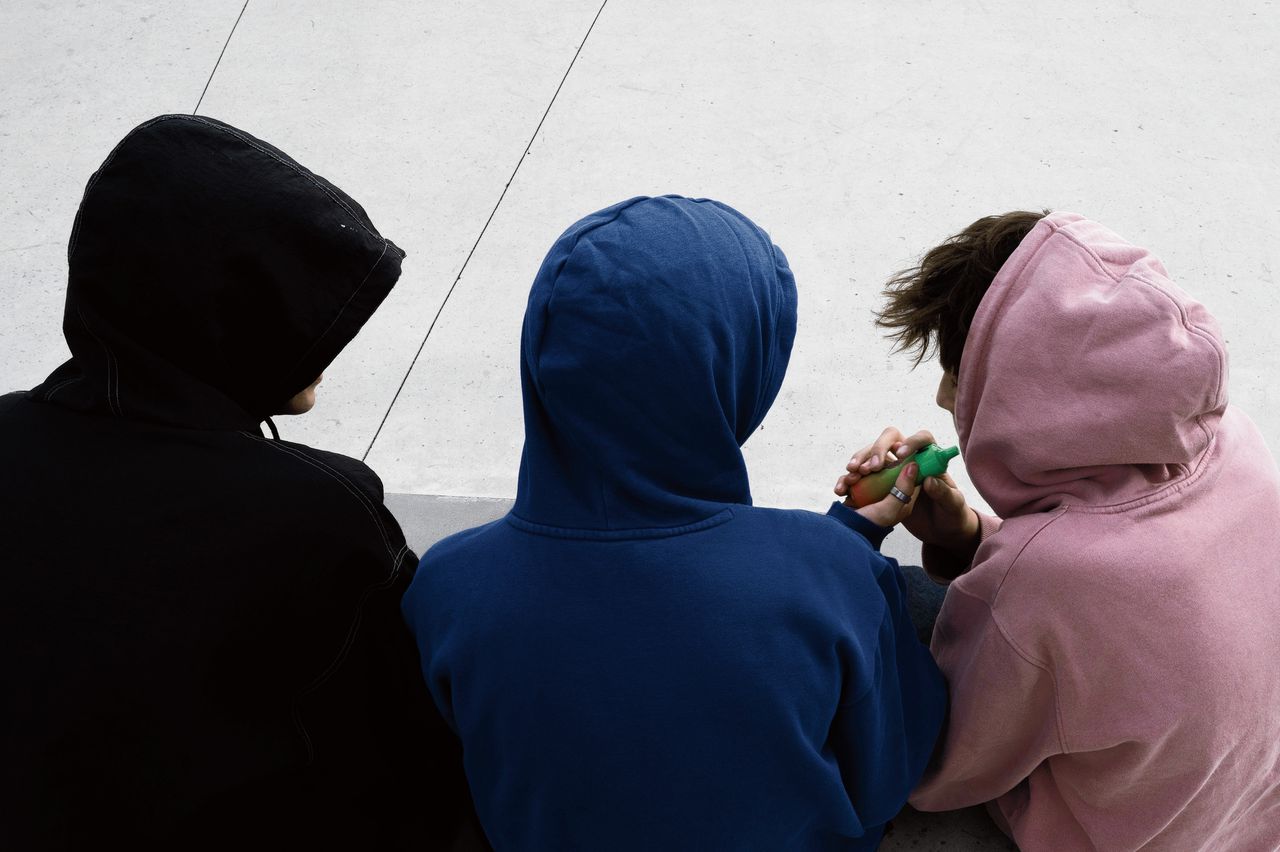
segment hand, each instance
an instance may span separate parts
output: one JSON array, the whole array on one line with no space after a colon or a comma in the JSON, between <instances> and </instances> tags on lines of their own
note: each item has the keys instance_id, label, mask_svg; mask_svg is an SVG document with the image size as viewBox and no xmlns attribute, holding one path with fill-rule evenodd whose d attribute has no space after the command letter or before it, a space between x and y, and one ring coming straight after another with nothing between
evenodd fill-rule
<instances>
[{"instance_id":1,"label":"hand","mask_svg":"<svg viewBox=\"0 0 1280 852\"><path fill-rule=\"evenodd\" d=\"M928 430L923 430L907 438L897 428L889 427L884 430L879 438L871 445L860 450L852 456L846 467L847 472L838 479L834 490L839 497L849 495L849 490L860 478L897 463L900 458L915 452L935 442L934 436Z\"/></svg>"},{"instance_id":2,"label":"hand","mask_svg":"<svg viewBox=\"0 0 1280 852\"><path fill-rule=\"evenodd\" d=\"M976 547L980 531L977 513L967 504L963 494L948 473L938 477L926 478L919 493L913 497L913 508L899 519L918 540L958 553L969 553ZM916 452L935 441L934 436L926 429L906 438L897 428L890 427L884 430L877 441L854 454L847 466L847 472L838 479L835 488L836 495L845 496L859 479L893 464L903 457ZM907 488L898 485L904 492L911 493Z\"/></svg>"},{"instance_id":3,"label":"hand","mask_svg":"<svg viewBox=\"0 0 1280 852\"><path fill-rule=\"evenodd\" d=\"M977 547L981 529L979 519L975 510L968 506L963 493L949 474L945 473L940 476L926 478L922 486L922 493L915 511L905 526L921 542L938 546L958 554L971 556Z\"/></svg>"},{"instance_id":4,"label":"hand","mask_svg":"<svg viewBox=\"0 0 1280 852\"><path fill-rule=\"evenodd\" d=\"M910 499L905 503L891 493L878 502L861 507L853 507L850 503L851 497L844 502L867 519L882 527L891 527L907 520L911 515L919 494L919 488L915 482L920 467L914 462L909 462L903 466L896 479L895 486L905 494L910 495Z\"/></svg>"}]
</instances>

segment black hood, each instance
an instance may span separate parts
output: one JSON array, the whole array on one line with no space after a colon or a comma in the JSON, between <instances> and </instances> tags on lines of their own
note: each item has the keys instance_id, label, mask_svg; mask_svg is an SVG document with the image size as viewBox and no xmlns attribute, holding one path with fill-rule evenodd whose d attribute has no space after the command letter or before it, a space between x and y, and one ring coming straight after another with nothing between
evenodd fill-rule
<instances>
[{"instance_id":1,"label":"black hood","mask_svg":"<svg viewBox=\"0 0 1280 852\"><path fill-rule=\"evenodd\" d=\"M404 252L379 234L361 207L342 191L275 148L229 125L204 117L169 115L150 120L128 133L88 182L68 246L69 280L63 329L73 357L32 393L36 398L83 410L201 429L251 429L310 384L351 340L397 282Z\"/></svg>"}]
</instances>

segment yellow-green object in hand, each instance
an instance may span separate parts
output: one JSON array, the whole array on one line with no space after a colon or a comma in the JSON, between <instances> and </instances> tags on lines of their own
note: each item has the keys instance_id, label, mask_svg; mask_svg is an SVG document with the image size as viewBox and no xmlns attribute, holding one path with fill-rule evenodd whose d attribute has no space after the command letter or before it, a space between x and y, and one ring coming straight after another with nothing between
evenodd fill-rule
<instances>
[{"instance_id":1,"label":"yellow-green object in hand","mask_svg":"<svg viewBox=\"0 0 1280 852\"><path fill-rule=\"evenodd\" d=\"M858 480L850 490L849 495L855 507L859 508L878 502L886 497L894 485L903 466L914 461L920 466L914 484L920 484L926 477L939 476L946 472L949 461L959 455L959 447L942 448L935 444L930 444L917 452L900 460L895 465L867 475Z\"/></svg>"}]
</instances>

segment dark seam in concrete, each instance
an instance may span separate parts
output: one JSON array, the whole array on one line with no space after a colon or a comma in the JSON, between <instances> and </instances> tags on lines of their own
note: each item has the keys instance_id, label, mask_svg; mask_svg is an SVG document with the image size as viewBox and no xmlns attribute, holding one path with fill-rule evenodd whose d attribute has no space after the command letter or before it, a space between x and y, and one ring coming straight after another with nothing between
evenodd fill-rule
<instances>
[{"instance_id":1,"label":"dark seam in concrete","mask_svg":"<svg viewBox=\"0 0 1280 852\"><path fill-rule=\"evenodd\" d=\"M249 0L245 1L233 25L214 65L198 100L191 114L195 115L198 111L206 94L228 46L248 5Z\"/></svg>"},{"instance_id":2,"label":"dark seam in concrete","mask_svg":"<svg viewBox=\"0 0 1280 852\"><path fill-rule=\"evenodd\" d=\"M428 339L473 256L529 152L565 83L608 1L604 0L595 15L544 112L494 206L431 322L416 352L361 459L366 461L422 352Z\"/></svg>"}]
</instances>

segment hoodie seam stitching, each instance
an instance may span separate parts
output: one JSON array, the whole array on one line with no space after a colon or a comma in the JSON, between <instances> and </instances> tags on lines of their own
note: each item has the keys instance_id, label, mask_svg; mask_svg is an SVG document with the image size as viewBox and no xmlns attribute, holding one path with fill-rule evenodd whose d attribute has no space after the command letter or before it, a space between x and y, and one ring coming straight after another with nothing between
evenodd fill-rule
<instances>
[{"instance_id":1,"label":"hoodie seam stitching","mask_svg":"<svg viewBox=\"0 0 1280 852\"><path fill-rule=\"evenodd\" d=\"M1222 393L1223 377L1223 365L1226 359L1226 351L1211 333L1192 322L1187 313L1184 305L1157 283L1137 274L1130 274L1133 279L1150 287L1171 302L1177 310L1183 326L1192 334L1207 342L1218 358L1213 396L1214 405L1218 403ZM1204 421L1203 413L1196 417L1197 424L1205 436L1210 445L1215 437Z\"/></svg>"},{"instance_id":2,"label":"hoodie seam stitching","mask_svg":"<svg viewBox=\"0 0 1280 852\"><path fill-rule=\"evenodd\" d=\"M1190 322L1183 305L1162 287L1133 271L1120 275L1110 272L1095 251L1067 229L1073 222L1060 223L1051 221L1046 217L1040 220L1050 231L1044 239L1015 271L1011 269L1008 276L1010 284L1018 278L1034 258L1040 254L1055 235L1060 235L1072 243L1099 272L1116 283L1127 277L1151 287L1173 303L1182 325L1190 332L1208 341L1219 357L1214 396L1215 403L1222 393L1224 350L1209 332ZM1167 497L1172 488L1174 493L1202 476L1209 449L1215 444L1216 437L1204 422L1203 415L1198 415L1194 420L1208 441L1199 465L1180 480L1150 495L1123 503L1097 507L1064 506L1076 511L1098 513L1122 511ZM991 311L997 315L1012 290L1006 285L1000 293L1000 302L992 306ZM982 348L972 354L985 355L990 334L982 342ZM972 326L969 333L972 339Z\"/></svg>"},{"instance_id":3,"label":"hoodie seam stitching","mask_svg":"<svg viewBox=\"0 0 1280 852\"><path fill-rule=\"evenodd\" d=\"M1050 666L1021 648L997 617L995 609L1004 586L1025 552L1041 533L1066 514L1068 509L1064 508L1055 512L1022 546L1009 564L996 588L995 593L989 603L961 587L956 590L983 602L990 610L992 622L1010 647L1028 662L1048 673L1053 684L1055 716L1059 743L1065 753L1069 753L1068 743L1065 734L1065 723L1063 718L1056 675Z\"/></svg>"},{"instance_id":4,"label":"hoodie seam stitching","mask_svg":"<svg viewBox=\"0 0 1280 852\"><path fill-rule=\"evenodd\" d=\"M961 354L961 369L963 377L963 364L973 362L973 357L978 357L981 362L985 362L991 334L989 333L977 341L978 348L972 353L967 353L968 342L974 339L973 330L978 314L990 315L994 318L987 325L992 325L1012 293L1012 286L1035 258L1039 256L1051 239L1061 231L1061 225L1044 216L1035 227L1046 226L1049 232L1045 237L1021 262L1017 269L1009 268L1007 275L1003 266L996 274L997 279L1002 277L1006 279L1005 286L995 292L999 299L984 312L982 303L966 335L966 345ZM958 376L958 390L964 384ZM957 394L957 408L961 396ZM969 359L965 358L965 354L970 354ZM987 292L992 292L990 287Z\"/></svg>"},{"instance_id":5,"label":"hoodie seam stitching","mask_svg":"<svg viewBox=\"0 0 1280 852\"><path fill-rule=\"evenodd\" d=\"M73 256L78 243L78 237L82 222L81 214L85 203L92 191L123 146L135 135L161 122L178 119L183 116L167 115L154 118L134 128L122 139L117 144L111 151L87 184L77 209L77 213L68 247L68 262Z\"/></svg>"},{"instance_id":6,"label":"hoodie seam stitching","mask_svg":"<svg viewBox=\"0 0 1280 852\"><path fill-rule=\"evenodd\" d=\"M1061 234L1084 252L1101 273L1117 283L1128 277L1154 290L1171 303L1177 312L1181 324L1191 333L1207 341L1219 358L1215 379L1214 401L1216 402L1221 392L1222 376L1221 362L1224 351L1210 333L1191 322L1184 305L1180 302L1162 286L1139 273L1131 270L1123 274L1119 274L1111 272L1094 249L1081 241L1069 231L1060 230ZM1201 417L1197 417L1198 424L1205 433L1207 438L1211 436Z\"/></svg>"},{"instance_id":7,"label":"hoodie seam stitching","mask_svg":"<svg viewBox=\"0 0 1280 852\"><path fill-rule=\"evenodd\" d=\"M623 213L634 205L652 199L646 196L636 198L614 212L608 220L592 224L589 228L585 228L574 236L573 244L567 248L547 287L547 295L539 309L543 319L537 341L531 341L531 348L536 348L540 359L541 349L551 311L551 303L556 293L558 283L565 267L576 250L579 243L589 234L617 220ZM541 381L539 368L533 378L540 397L545 396ZM538 366L536 362L531 364L531 372L534 372L533 367Z\"/></svg>"},{"instance_id":8,"label":"hoodie seam stitching","mask_svg":"<svg viewBox=\"0 0 1280 852\"><path fill-rule=\"evenodd\" d=\"M753 265L743 237L729 220L742 225L741 220L731 214L714 201L705 201L695 200L694 204L708 204L720 222L731 235L738 247L745 266L750 269ZM762 237L758 227L752 227L754 237L765 245L768 250L772 266L770 273L779 290L783 290L777 276L777 258L773 241ZM771 346L766 348L767 360L764 366L765 388L772 387L777 357L776 347ZM787 300L786 293L782 292L781 297L774 306L770 314L770 327L776 332L783 307ZM761 397L757 399L751 415L750 423L758 423L763 420L762 407L765 397Z\"/></svg>"},{"instance_id":9,"label":"hoodie seam stitching","mask_svg":"<svg viewBox=\"0 0 1280 852\"><path fill-rule=\"evenodd\" d=\"M84 328L103 350L107 357L107 402L113 414L119 417L123 417L123 411L119 399L119 369L117 360L112 351L91 327L85 318L82 311L77 306L76 313Z\"/></svg>"},{"instance_id":10,"label":"hoodie seam stitching","mask_svg":"<svg viewBox=\"0 0 1280 852\"><path fill-rule=\"evenodd\" d=\"M1222 384L1222 373L1221 362L1225 353L1216 340L1210 333L1191 322L1184 305L1163 287L1141 274L1131 270L1123 274L1114 273L1107 269L1103 261L1093 248L1082 242L1067 230L1060 230L1061 234L1084 252L1100 272L1116 283L1128 278L1145 285L1154 290L1171 303L1177 312L1180 322L1187 331L1205 340L1219 357L1219 362L1215 377L1214 402L1220 396ZM1204 424L1201 416L1197 416L1197 422L1208 438L1212 437L1210 432Z\"/></svg>"},{"instance_id":11,"label":"hoodie seam stitching","mask_svg":"<svg viewBox=\"0 0 1280 852\"><path fill-rule=\"evenodd\" d=\"M336 481L358 501L373 521L378 530L386 550L394 561L397 557L385 526L377 516L371 500L343 474L317 459L312 458L287 446L280 442L269 440L261 436L241 431L240 435L251 439L292 457L324 473Z\"/></svg>"},{"instance_id":12,"label":"hoodie seam stitching","mask_svg":"<svg viewBox=\"0 0 1280 852\"><path fill-rule=\"evenodd\" d=\"M1217 442L1217 436L1210 434L1208 446L1202 452L1196 466L1181 478L1150 494L1120 503L1095 506L1068 504L1063 507L1064 511L1069 511L1081 514L1118 514L1168 499L1195 483L1208 472L1208 460Z\"/></svg>"},{"instance_id":13,"label":"hoodie seam stitching","mask_svg":"<svg viewBox=\"0 0 1280 852\"><path fill-rule=\"evenodd\" d=\"M278 442L269 440L246 432L240 434L293 457L319 470L335 480L361 503L377 527L391 561L390 571L384 579L367 585L360 594L344 641L338 652L320 674L294 696L292 703L292 714L295 725L306 747L309 765L315 762L316 749L302 716L301 702L316 691L333 676L345 661L358 634L363 618L363 610L369 596L375 591L389 587L400 574L400 562L409 550L407 542L397 551L393 550L385 526L377 516L370 500L344 475L317 459L313 459Z\"/></svg>"},{"instance_id":14,"label":"hoodie seam stitching","mask_svg":"<svg viewBox=\"0 0 1280 852\"><path fill-rule=\"evenodd\" d=\"M776 246L769 240L769 251L773 266L771 273L773 278L779 289L781 297L775 306L770 319L771 328L776 336L779 329L779 323L784 307L788 300L788 295L777 275L778 260L776 253ZM769 346L768 351L768 359L765 388L773 387L777 368L778 354L776 346ZM752 422L757 422L762 425L764 417L768 411L768 407L763 414L759 410L763 402L763 397L757 401L756 409L752 415ZM782 383L778 382L779 390Z\"/></svg>"},{"instance_id":15,"label":"hoodie seam stitching","mask_svg":"<svg viewBox=\"0 0 1280 852\"><path fill-rule=\"evenodd\" d=\"M1084 252L1088 259L1092 261L1099 271L1114 282L1119 282L1124 276L1110 271L1097 253L1089 246L1081 241L1068 231L1060 228L1057 232Z\"/></svg>"},{"instance_id":16,"label":"hoodie seam stitching","mask_svg":"<svg viewBox=\"0 0 1280 852\"><path fill-rule=\"evenodd\" d=\"M45 391L43 398L45 402L51 402L55 394L63 388L79 380L79 375L62 381Z\"/></svg>"},{"instance_id":17,"label":"hoodie seam stitching","mask_svg":"<svg viewBox=\"0 0 1280 852\"><path fill-rule=\"evenodd\" d=\"M1127 278L1144 285L1156 292L1173 305L1182 326L1190 333L1206 341L1218 357L1213 398L1215 405L1221 396L1223 373L1222 364L1225 359L1225 352L1213 335L1191 322L1184 305L1163 287L1139 273L1130 270L1122 275L1109 271L1095 250L1064 228L1060 228L1056 231L1081 250L1085 256L1099 272L1117 284ZM1122 503L1096 507L1079 507L1078 511L1101 514L1121 512L1164 499L1196 481L1203 475L1209 452L1216 442L1216 437L1201 414L1196 416L1195 423L1205 437L1206 445L1197 467L1178 480L1152 494Z\"/></svg>"},{"instance_id":18,"label":"hoodie seam stitching","mask_svg":"<svg viewBox=\"0 0 1280 852\"><path fill-rule=\"evenodd\" d=\"M291 170L311 183L333 203L343 209L348 215L368 236L385 244L387 240L369 229L346 203L299 164L290 161L268 150L251 138L235 129L205 120L197 116L181 116L181 117L233 137L283 166Z\"/></svg>"},{"instance_id":19,"label":"hoodie seam stitching","mask_svg":"<svg viewBox=\"0 0 1280 852\"><path fill-rule=\"evenodd\" d=\"M560 527L533 522L519 516L513 509L502 519L508 524L525 533L552 538L596 542L630 541L669 538L704 531L731 521L736 516L731 507L727 507L707 518L691 523L666 528L662 527L596 530Z\"/></svg>"},{"instance_id":20,"label":"hoodie seam stitching","mask_svg":"<svg viewBox=\"0 0 1280 852\"><path fill-rule=\"evenodd\" d=\"M982 598L962 588L957 588L955 591L981 603L989 610L991 622L1004 642L1019 658L1048 675L1053 689L1054 711L1054 718L1058 744L1065 755L1070 753L1065 731L1056 672L1048 665L1022 649L1019 644L1015 641L997 616L993 602L988 602Z\"/></svg>"},{"instance_id":21,"label":"hoodie seam stitching","mask_svg":"<svg viewBox=\"0 0 1280 852\"><path fill-rule=\"evenodd\" d=\"M331 321L289 369L288 373L291 373L298 368L325 339L369 281L386 256L389 245L384 242L383 250L360 282L340 308Z\"/></svg>"},{"instance_id":22,"label":"hoodie seam stitching","mask_svg":"<svg viewBox=\"0 0 1280 852\"><path fill-rule=\"evenodd\" d=\"M293 702L294 719L307 747L309 764L314 762L316 753L312 739L302 719L301 701L315 692L332 677L346 660L362 625L364 608L370 595L374 592L389 588L400 574L400 562L409 550L407 542L393 558L390 574L382 580L369 584L361 591L343 644L330 662L313 681L297 693Z\"/></svg>"},{"instance_id":23,"label":"hoodie seam stitching","mask_svg":"<svg viewBox=\"0 0 1280 852\"><path fill-rule=\"evenodd\" d=\"M558 289L560 278L581 241L589 234L616 221L628 210L637 204L653 199L648 196L640 196L623 203L607 220L595 223L574 235L572 244L565 251L546 288L546 297L538 308L541 318L536 340L530 340L528 346L531 353L526 356L524 341L521 345L522 357L528 357L530 378L537 397L537 402L547 420L551 418L547 391L542 381L540 360L542 353L542 346L551 317L551 306ZM605 493L605 478L592 460L590 464L599 482L599 498L606 525L609 526L607 503ZM528 330L529 322L527 313L522 327ZM533 292L529 299L532 306ZM536 291L537 278L533 287ZM563 239L563 234L555 245Z\"/></svg>"},{"instance_id":24,"label":"hoodie seam stitching","mask_svg":"<svg viewBox=\"0 0 1280 852\"><path fill-rule=\"evenodd\" d=\"M1027 540L1018 551L1003 573L1000 582L997 586L992 601L993 608L1005 583L1023 554L1039 535L1053 523L1064 515L1068 509L1064 506L1055 510L1051 516Z\"/></svg>"}]
</instances>

